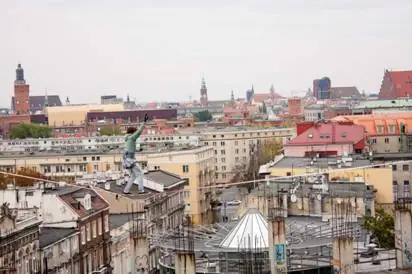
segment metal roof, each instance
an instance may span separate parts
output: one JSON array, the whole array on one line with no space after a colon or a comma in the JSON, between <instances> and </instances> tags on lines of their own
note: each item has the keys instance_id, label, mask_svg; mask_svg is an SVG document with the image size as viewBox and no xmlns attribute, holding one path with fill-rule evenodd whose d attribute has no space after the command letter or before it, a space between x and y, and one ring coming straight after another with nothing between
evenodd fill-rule
<instances>
[{"instance_id":1,"label":"metal roof","mask_svg":"<svg viewBox=\"0 0 412 274\"><path fill-rule=\"evenodd\" d=\"M250 209L241 219L238 223L223 240L220 244L220 247L226 248L241 249L259 249L268 248L269 244L268 239L268 222L257 209Z\"/></svg>"}]
</instances>

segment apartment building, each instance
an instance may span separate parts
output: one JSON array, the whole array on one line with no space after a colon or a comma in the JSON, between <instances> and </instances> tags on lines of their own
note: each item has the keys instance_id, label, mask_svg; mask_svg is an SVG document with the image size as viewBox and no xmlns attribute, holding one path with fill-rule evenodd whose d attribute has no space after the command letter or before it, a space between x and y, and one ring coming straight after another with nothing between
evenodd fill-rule
<instances>
[{"instance_id":1,"label":"apartment building","mask_svg":"<svg viewBox=\"0 0 412 274\"><path fill-rule=\"evenodd\" d=\"M40 267L42 271L34 272L39 274L48 273L52 274L67 273L80 273L80 265L73 262L78 261L77 257L79 253L79 231L74 228L42 227L39 239Z\"/></svg>"},{"instance_id":2,"label":"apartment building","mask_svg":"<svg viewBox=\"0 0 412 274\"><path fill-rule=\"evenodd\" d=\"M364 126L367 133L368 143L368 149L374 153L412 152L412 114L407 112L400 112L398 113L375 114L369 115L356 115L336 117L332 120L340 122L348 122Z\"/></svg>"},{"instance_id":3,"label":"apartment building","mask_svg":"<svg viewBox=\"0 0 412 274\"><path fill-rule=\"evenodd\" d=\"M264 129L250 128L225 128L220 130L214 130L201 132L203 144L212 147L215 157L213 166L214 168L216 181L223 182L228 182L239 169L245 170L245 166L249 164L251 155L257 151L257 146L267 140L275 140L283 144L284 143L295 135L295 128L268 128Z\"/></svg>"},{"instance_id":4,"label":"apartment building","mask_svg":"<svg viewBox=\"0 0 412 274\"><path fill-rule=\"evenodd\" d=\"M167 153L155 153L146 155L148 170L164 170L182 177L188 179L188 188L185 196L186 210L191 219L194 224L206 224L215 222L215 209L212 205L215 200L215 190L213 187L215 183L214 169L213 168L215 160L214 149L208 146L200 146L192 149L175 151L171 151Z\"/></svg>"},{"instance_id":5,"label":"apartment building","mask_svg":"<svg viewBox=\"0 0 412 274\"><path fill-rule=\"evenodd\" d=\"M96 271L103 274L107 273L111 273L110 260L110 256L109 213L109 206L107 202L92 189L82 187L39 183L32 187L19 187L9 186L5 189L0 190L0 203L9 203L10 208L17 209L34 210L39 209L43 220L43 227L64 228L73 228L80 232L78 237L79 247L78 253L73 255L71 263L74 269L79 269L79 274L86 274Z\"/></svg>"},{"instance_id":6,"label":"apartment building","mask_svg":"<svg viewBox=\"0 0 412 274\"><path fill-rule=\"evenodd\" d=\"M214 149L206 146L184 146L172 148L158 149L156 153L144 151L137 154L137 159L142 165L149 170L162 170L179 176L188 180L188 191L185 197L188 211L195 223L213 222L213 214L210 204L214 198L214 189L209 188L215 183L214 167L215 163ZM0 155L0 170L7 172L13 172L17 171L21 168L30 168L46 176L55 178L80 177L105 171L119 172L123 171L122 164L122 151L113 150L108 152L78 151L79 152L68 154L63 154L55 152L45 152L33 154L27 153L9 153Z\"/></svg>"},{"instance_id":7,"label":"apartment building","mask_svg":"<svg viewBox=\"0 0 412 274\"><path fill-rule=\"evenodd\" d=\"M36 272L40 270L40 262L37 251L39 244L39 227L41 223L41 219L35 214L28 216L20 216L6 203L2 203L0 210L0 272L3 273L27 274Z\"/></svg>"},{"instance_id":8,"label":"apartment building","mask_svg":"<svg viewBox=\"0 0 412 274\"><path fill-rule=\"evenodd\" d=\"M280 157L267 168L272 176L278 177L298 175L317 173L328 172L329 180L330 183L337 182L363 182L377 190L376 197L376 203L383 204L393 203L394 197L392 186L393 175L392 168L383 166L379 168L370 167L371 161L367 159L355 158L348 156L344 156L340 157L317 158L301 157Z\"/></svg>"}]
</instances>

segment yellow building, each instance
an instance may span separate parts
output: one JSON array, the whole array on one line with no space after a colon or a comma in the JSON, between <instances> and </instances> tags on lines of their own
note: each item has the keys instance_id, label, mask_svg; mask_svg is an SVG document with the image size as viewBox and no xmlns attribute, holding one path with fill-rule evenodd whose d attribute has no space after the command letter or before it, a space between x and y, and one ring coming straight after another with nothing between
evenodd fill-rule
<instances>
[{"instance_id":1,"label":"yellow building","mask_svg":"<svg viewBox=\"0 0 412 274\"><path fill-rule=\"evenodd\" d=\"M157 170L161 169L188 179L189 184L188 189L188 193L185 197L188 207L187 213L192 217L192 221L196 224L211 223L214 217L211 207L211 203L214 199L214 188L210 188L215 184L214 169L214 151L212 147L187 147L165 150L154 153L142 152L137 154L137 159L145 167L149 170ZM75 155L64 155L60 153L42 152L33 155L29 154L12 154L0 155L0 171L13 172L23 167L29 168L46 176L55 178L62 177L79 177L97 172L113 171L111 172L122 171L122 152L110 152L106 153L88 152L78 153Z\"/></svg>"},{"instance_id":2,"label":"yellow building","mask_svg":"<svg viewBox=\"0 0 412 274\"><path fill-rule=\"evenodd\" d=\"M48 122L50 126L80 125L85 124L87 112L100 111L120 111L124 110L123 104L108 104L106 105L67 105L63 106L47 107L45 111L48 117Z\"/></svg>"},{"instance_id":3,"label":"yellow building","mask_svg":"<svg viewBox=\"0 0 412 274\"><path fill-rule=\"evenodd\" d=\"M277 177L306 174L310 173L325 172L329 172L329 181L365 182L367 185L371 185L377 190L376 197L376 203L393 203L394 199L392 182L393 178L392 169L391 167L386 167L374 168L370 167L362 168L371 164L369 160L361 159L352 159L351 163L346 166L340 168L331 162L336 162L336 159L324 158L320 158L315 161L309 158L297 157L283 157L271 165L269 168L271 175Z\"/></svg>"},{"instance_id":4,"label":"yellow building","mask_svg":"<svg viewBox=\"0 0 412 274\"><path fill-rule=\"evenodd\" d=\"M189 206L188 212L194 224L205 224L213 222L213 214L211 206L211 202L215 197L215 191L213 187L215 182L214 171L214 160L215 162L214 149L211 147L199 147L189 150L183 150L173 151L165 153L146 154L148 169L151 170L161 169L188 179L189 185L188 187L189 193L187 197L185 197L186 201Z\"/></svg>"}]
</instances>

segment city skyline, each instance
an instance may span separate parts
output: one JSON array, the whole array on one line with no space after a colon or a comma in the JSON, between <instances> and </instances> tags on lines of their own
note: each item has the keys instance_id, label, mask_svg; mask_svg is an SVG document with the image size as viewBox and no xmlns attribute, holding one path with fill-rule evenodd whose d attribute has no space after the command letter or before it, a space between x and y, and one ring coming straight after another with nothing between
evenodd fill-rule
<instances>
[{"instance_id":1,"label":"city skyline","mask_svg":"<svg viewBox=\"0 0 412 274\"><path fill-rule=\"evenodd\" d=\"M412 39L406 34L412 21L408 16L412 9L412 3L402 0L396 1L396 5L385 1L341 1L333 4L323 0L313 1L309 4L301 0L296 0L285 3L278 1L227 1L223 4L217 1L200 2L184 1L173 2L173 6L163 0L155 4L124 2L114 4L109 1L90 1L86 4L79 1L52 1L37 3L23 0L10 3L0 3L0 29L6 39L0 45L0 88L7 99L12 96L16 65L21 62L25 70L25 77L31 88L31 94L44 95L46 88L49 94L58 94L63 100L68 96L73 103L98 102L101 95L112 93L125 98L129 94L138 101L187 101L190 97L199 101L201 78L205 76L209 100L229 99L231 90L235 90L235 96L244 97L245 91L253 85L256 93L268 92L272 83L280 95L289 96L291 91L302 91L311 88L313 79L325 76L330 77L333 86L357 86L360 91L364 90L368 93L378 93L385 69L411 69L412 57L409 50ZM6 99L0 106L9 107L10 100Z\"/></svg>"}]
</instances>

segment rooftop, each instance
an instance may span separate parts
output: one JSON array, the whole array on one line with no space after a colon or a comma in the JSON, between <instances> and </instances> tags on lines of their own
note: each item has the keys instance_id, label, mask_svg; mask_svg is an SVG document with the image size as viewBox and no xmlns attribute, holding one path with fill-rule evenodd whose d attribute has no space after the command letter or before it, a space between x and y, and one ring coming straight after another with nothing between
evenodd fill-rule
<instances>
[{"instance_id":1,"label":"rooftop","mask_svg":"<svg viewBox=\"0 0 412 274\"><path fill-rule=\"evenodd\" d=\"M39 244L40 248L44 248L49 246L66 238L78 232L73 228L55 228L43 227L39 236Z\"/></svg>"},{"instance_id":2,"label":"rooftop","mask_svg":"<svg viewBox=\"0 0 412 274\"><path fill-rule=\"evenodd\" d=\"M387 100L378 100L364 101L359 103L361 104L354 106L354 109L363 109L368 108L372 109L377 108L399 108L412 107L412 98L399 98L401 99Z\"/></svg>"},{"instance_id":3,"label":"rooftop","mask_svg":"<svg viewBox=\"0 0 412 274\"><path fill-rule=\"evenodd\" d=\"M317 158L315 162L311 158L303 157L284 157L270 167L271 168L300 168L298 167L304 168L310 166L317 168L326 168L330 167L330 162L335 162L342 157L337 157ZM361 167L366 166L371 164L370 160L353 157L352 166L350 167Z\"/></svg>"},{"instance_id":4,"label":"rooftop","mask_svg":"<svg viewBox=\"0 0 412 274\"><path fill-rule=\"evenodd\" d=\"M59 195L62 200L69 206L70 206L73 211L81 217L85 217L89 215L100 211L109 208L109 204L98 195L94 190L87 188L82 187L78 187L78 189L72 192ZM91 204L90 209L86 209L83 204L78 199L83 199L88 193L91 198Z\"/></svg>"},{"instance_id":5,"label":"rooftop","mask_svg":"<svg viewBox=\"0 0 412 274\"><path fill-rule=\"evenodd\" d=\"M346 97L360 97L360 93L358 89L354 86L349 86L345 87L331 87L329 91L330 91L331 100L332 99L340 99Z\"/></svg>"},{"instance_id":6,"label":"rooftop","mask_svg":"<svg viewBox=\"0 0 412 274\"><path fill-rule=\"evenodd\" d=\"M305 131L288 142L286 145L308 145L325 144L329 144L346 143L355 144L365 139L365 128L360 125L346 125L335 123L318 123L320 124L315 124L310 128Z\"/></svg>"}]
</instances>

